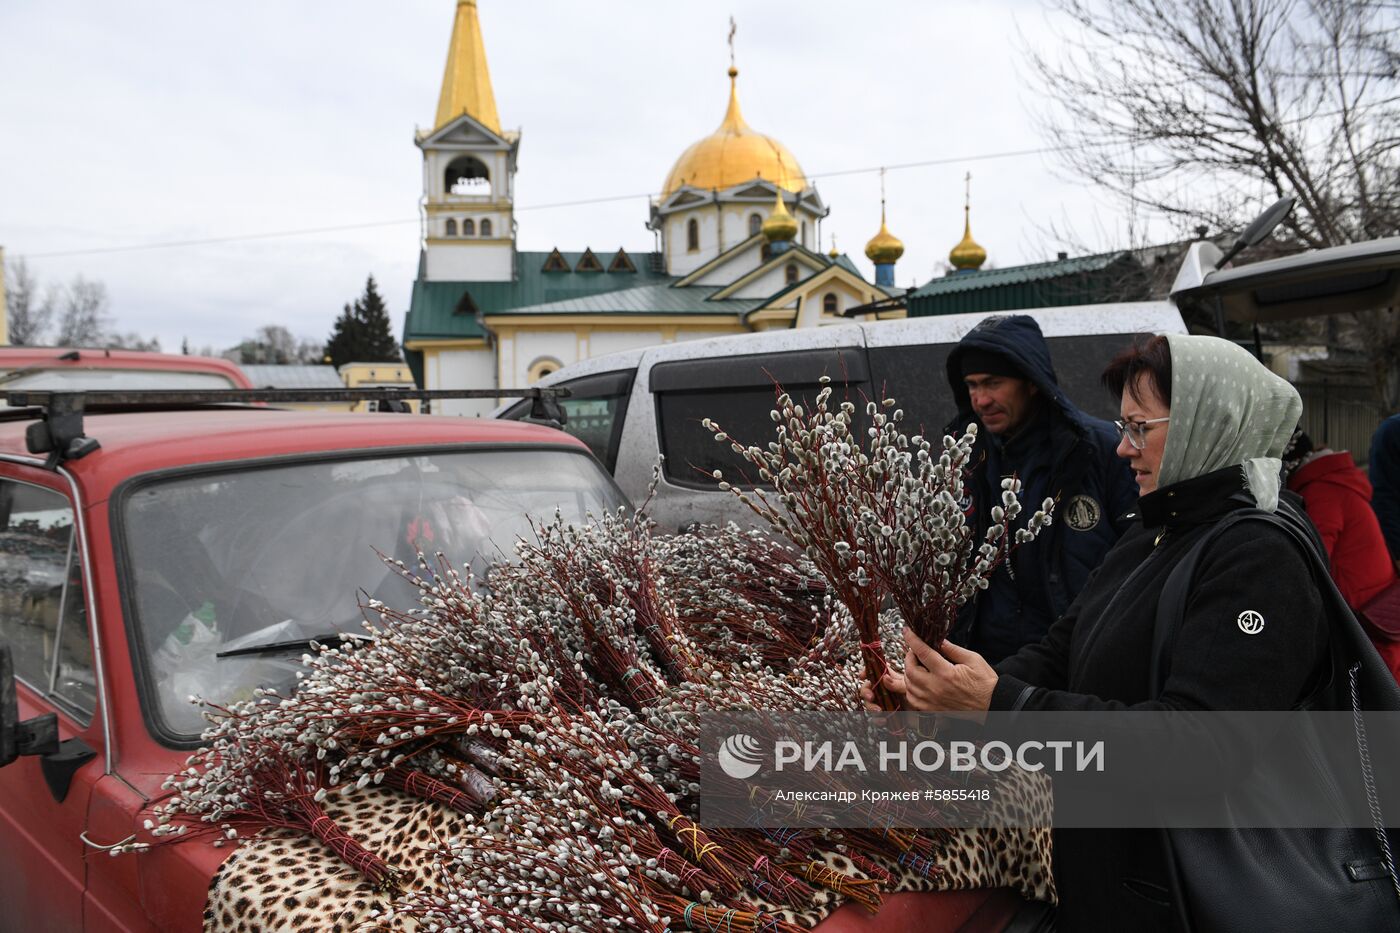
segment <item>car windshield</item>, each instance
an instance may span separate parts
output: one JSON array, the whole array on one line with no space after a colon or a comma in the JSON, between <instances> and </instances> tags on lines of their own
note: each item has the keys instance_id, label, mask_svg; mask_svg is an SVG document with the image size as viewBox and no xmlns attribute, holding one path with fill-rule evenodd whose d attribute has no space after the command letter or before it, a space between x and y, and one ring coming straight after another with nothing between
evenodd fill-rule
<instances>
[{"instance_id":1,"label":"car windshield","mask_svg":"<svg viewBox=\"0 0 1400 933\"><path fill-rule=\"evenodd\" d=\"M493 561L513 557L516 538L530 536L530 519L550 521L558 509L566 521L578 523L625 503L612 481L585 452L534 449L455 452L291 464L164 479L135 489L122 506L128 579L138 636L157 715L170 733L197 735L205 725L190 695L222 705L248 698L258 686L292 689L303 649L297 642L341 632L362 632L362 600L370 598L402 610L417 608L417 591L385 565L378 552L412 566L417 553L443 552L456 567L468 563L478 575Z\"/></svg>"}]
</instances>

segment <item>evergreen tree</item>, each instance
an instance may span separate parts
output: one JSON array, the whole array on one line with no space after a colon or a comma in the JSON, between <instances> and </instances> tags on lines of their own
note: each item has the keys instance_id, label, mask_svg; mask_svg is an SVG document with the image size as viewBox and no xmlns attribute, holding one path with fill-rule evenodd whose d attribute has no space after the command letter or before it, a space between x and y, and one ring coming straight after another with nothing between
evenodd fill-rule
<instances>
[{"instance_id":1,"label":"evergreen tree","mask_svg":"<svg viewBox=\"0 0 1400 933\"><path fill-rule=\"evenodd\" d=\"M351 305L347 303L335 323L332 334L324 350L332 365L338 367L349 362L397 362L401 357L398 344L392 333L390 318L372 275L367 280L364 294Z\"/></svg>"}]
</instances>

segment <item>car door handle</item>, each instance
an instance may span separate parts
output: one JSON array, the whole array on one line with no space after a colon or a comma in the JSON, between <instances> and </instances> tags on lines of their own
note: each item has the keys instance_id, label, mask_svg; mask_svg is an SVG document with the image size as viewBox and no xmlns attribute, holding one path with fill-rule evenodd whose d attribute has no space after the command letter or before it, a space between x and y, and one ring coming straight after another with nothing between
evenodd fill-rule
<instances>
[{"instance_id":1,"label":"car door handle","mask_svg":"<svg viewBox=\"0 0 1400 933\"><path fill-rule=\"evenodd\" d=\"M86 845L94 849L102 851L108 851L127 844L135 840L136 836L134 833L121 841L107 845L100 844L90 840L87 836L86 831L80 832L80 840Z\"/></svg>"}]
</instances>

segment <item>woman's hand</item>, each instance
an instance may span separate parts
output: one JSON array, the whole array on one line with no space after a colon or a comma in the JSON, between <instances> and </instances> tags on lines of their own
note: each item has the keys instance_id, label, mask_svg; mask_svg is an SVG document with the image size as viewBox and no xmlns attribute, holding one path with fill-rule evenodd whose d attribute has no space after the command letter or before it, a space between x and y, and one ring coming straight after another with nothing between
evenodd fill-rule
<instances>
[{"instance_id":1,"label":"woman's hand","mask_svg":"<svg viewBox=\"0 0 1400 933\"><path fill-rule=\"evenodd\" d=\"M907 648L904 676L886 674L885 684L904 695L906 708L921 711L988 711L998 675L981 655L945 640L936 651L906 626L903 632ZM898 688L891 682L891 677L898 677Z\"/></svg>"}]
</instances>

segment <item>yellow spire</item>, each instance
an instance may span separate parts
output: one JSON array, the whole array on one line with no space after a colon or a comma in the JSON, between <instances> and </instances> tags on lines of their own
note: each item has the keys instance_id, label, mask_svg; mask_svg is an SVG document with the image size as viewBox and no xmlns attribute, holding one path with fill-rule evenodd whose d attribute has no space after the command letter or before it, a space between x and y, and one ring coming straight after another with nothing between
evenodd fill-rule
<instances>
[{"instance_id":1,"label":"yellow spire","mask_svg":"<svg viewBox=\"0 0 1400 933\"><path fill-rule=\"evenodd\" d=\"M498 135L501 131L478 17L476 0L458 0L452 35L446 63L434 128L439 128L465 113Z\"/></svg>"},{"instance_id":2,"label":"yellow spire","mask_svg":"<svg viewBox=\"0 0 1400 933\"><path fill-rule=\"evenodd\" d=\"M952 265L959 271L976 271L987 259L987 251L973 239L970 230L970 173L966 174L967 191L965 205L965 229L963 239L950 251L949 258Z\"/></svg>"},{"instance_id":3,"label":"yellow spire","mask_svg":"<svg viewBox=\"0 0 1400 933\"><path fill-rule=\"evenodd\" d=\"M765 219L761 227L762 234L767 242L786 241L791 241L796 235L799 229L797 220L786 210L781 187L776 194L775 204L768 218Z\"/></svg>"}]
</instances>

